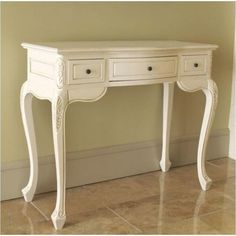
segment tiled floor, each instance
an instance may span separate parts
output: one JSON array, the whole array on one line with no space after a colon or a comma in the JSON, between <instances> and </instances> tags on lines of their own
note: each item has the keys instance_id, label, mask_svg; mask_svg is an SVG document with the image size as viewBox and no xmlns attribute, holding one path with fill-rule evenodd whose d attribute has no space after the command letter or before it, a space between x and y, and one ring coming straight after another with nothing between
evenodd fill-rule
<instances>
[{"instance_id":1,"label":"tiled floor","mask_svg":"<svg viewBox=\"0 0 236 236\"><path fill-rule=\"evenodd\" d=\"M227 158L207 162L207 172L214 182L210 190L206 192L201 191L197 176L196 165L192 165L176 168L172 168L169 172L165 173L158 171L149 173L70 189L67 190L66 208L67 216L67 220L63 230L57 231L53 228L50 217L54 207L56 194L55 192L37 195L32 203L25 203L23 198L4 202L1 205L1 233L4 234L235 234L235 162Z\"/></svg>"}]
</instances>

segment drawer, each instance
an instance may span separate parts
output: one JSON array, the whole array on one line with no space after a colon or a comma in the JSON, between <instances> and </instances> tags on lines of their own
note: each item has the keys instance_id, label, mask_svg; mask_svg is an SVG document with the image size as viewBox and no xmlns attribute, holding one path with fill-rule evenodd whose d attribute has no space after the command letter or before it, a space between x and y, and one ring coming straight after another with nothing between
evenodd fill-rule
<instances>
[{"instance_id":1,"label":"drawer","mask_svg":"<svg viewBox=\"0 0 236 236\"><path fill-rule=\"evenodd\" d=\"M206 75L207 73L208 68L209 64L208 61L209 59L208 55L188 55L186 56L182 56L181 59L181 75Z\"/></svg>"},{"instance_id":2,"label":"drawer","mask_svg":"<svg viewBox=\"0 0 236 236\"><path fill-rule=\"evenodd\" d=\"M73 84L90 83L103 82L105 77L104 74L105 62L103 59L99 60L95 59L96 60L73 60L69 61L69 84Z\"/></svg>"},{"instance_id":3,"label":"drawer","mask_svg":"<svg viewBox=\"0 0 236 236\"><path fill-rule=\"evenodd\" d=\"M161 57L159 58L146 58L124 59L109 59L109 81L135 80L152 79L168 77L172 77L176 76L177 66L177 57Z\"/></svg>"}]
</instances>

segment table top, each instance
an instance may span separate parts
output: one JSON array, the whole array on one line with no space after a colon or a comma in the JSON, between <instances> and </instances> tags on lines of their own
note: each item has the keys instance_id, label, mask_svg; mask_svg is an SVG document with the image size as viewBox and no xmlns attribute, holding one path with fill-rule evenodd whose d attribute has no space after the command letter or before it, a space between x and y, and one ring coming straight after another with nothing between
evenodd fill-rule
<instances>
[{"instance_id":1,"label":"table top","mask_svg":"<svg viewBox=\"0 0 236 236\"><path fill-rule=\"evenodd\" d=\"M35 49L58 53L74 52L89 51L97 52L98 51L124 51L129 50L127 51L156 50L168 50L191 49L208 49L215 50L218 46L214 44L195 43L191 42L178 41L162 40L164 41L150 40L145 40L143 41L69 41L53 42L31 43L22 43L22 46L27 49Z\"/></svg>"}]
</instances>

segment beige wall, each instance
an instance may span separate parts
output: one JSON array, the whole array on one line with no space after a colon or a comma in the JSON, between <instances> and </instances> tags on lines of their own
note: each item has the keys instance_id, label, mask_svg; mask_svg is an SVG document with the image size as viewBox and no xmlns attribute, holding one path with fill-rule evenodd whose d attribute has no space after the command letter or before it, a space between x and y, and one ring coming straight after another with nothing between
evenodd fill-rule
<instances>
[{"instance_id":1,"label":"beige wall","mask_svg":"<svg viewBox=\"0 0 236 236\"><path fill-rule=\"evenodd\" d=\"M219 88L219 104L213 129L228 128L228 122L230 103L234 26L234 3L162 3L155 3L2 3L2 96L1 100L2 106L2 161L7 162L28 158L27 148L20 116L19 101L20 86L26 80L26 51L21 48L21 42L36 41L91 40L128 40L151 39L169 39L202 42L218 44L220 48L214 53L213 66L213 76ZM100 101L88 104L77 103L70 106L67 115L67 151L75 151L97 147L141 141L161 138L162 106L162 85L149 86L114 88L109 89L108 93ZM204 104L204 97L200 92L193 94L186 94L176 88L175 94L172 136L178 136L195 133L199 133ZM53 153L50 112L50 103L43 101L35 101L34 106L39 155L43 156Z\"/></svg>"}]
</instances>

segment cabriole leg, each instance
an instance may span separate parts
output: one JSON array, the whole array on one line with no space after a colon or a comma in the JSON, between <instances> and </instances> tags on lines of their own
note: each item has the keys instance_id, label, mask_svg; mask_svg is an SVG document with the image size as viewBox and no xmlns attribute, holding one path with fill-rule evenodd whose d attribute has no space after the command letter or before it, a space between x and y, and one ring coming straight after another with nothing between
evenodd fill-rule
<instances>
[{"instance_id":1,"label":"cabriole leg","mask_svg":"<svg viewBox=\"0 0 236 236\"><path fill-rule=\"evenodd\" d=\"M218 92L217 87L214 81L210 79L206 80L207 79L203 79L198 81L192 81L190 80L192 79L188 80L179 81L178 84L181 89L185 91L192 92L196 91L201 89L204 93L206 97L206 102L203 120L200 135L199 143L198 147L197 164L198 175L199 181L201 186L204 191L208 190L212 182L212 181L208 176L206 172L205 163L206 149L209 136L211 127L212 125L216 107L217 105L217 100Z\"/></svg>"},{"instance_id":2,"label":"cabriole leg","mask_svg":"<svg viewBox=\"0 0 236 236\"><path fill-rule=\"evenodd\" d=\"M206 172L205 163L206 149L209 136L215 113L215 111L217 104L217 100L218 92L217 87L214 81L212 80L208 80L208 84L207 88L203 89L203 91L206 97L206 102L203 120L200 134L200 138L199 142L198 151L197 164L199 180L202 188L204 191L208 190L212 182L212 180L207 176Z\"/></svg>"},{"instance_id":3,"label":"cabriole leg","mask_svg":"<svg viewBox=\"0 0 236 236\"><path fill-rule=\"evenodd\" d=\"M27 202L33 201L32 200L34 196L37 184L38 176L38 160L35 134L33 118L32 109L32 100L33 96L28 89L28 86L27 81L22 85L21 89L20 100L20 105L23 124L28 148L30 163L30 175L28 183L25 188L21 189L25 200Z\"/></svg>"},{"instance_id":4,"label":"cabriole leg","mask_svg":"<svg viewBox=\"0 0 236 236\"><path fill-rule=\"evenodd\" d=\"M55 160L56 166L57 188L57 194L56 205L54 210L51 216L55 229L62 229L66 219L65 208L66 175L66 171L65 148L65 114L66 106L67 100L66 102L66 97L62 94L54 97L52 101L52 118L53 136L54 142Z\"/></svg>"},{"instance_id":5,"label":"cabriole leg","mask_svg":"<svg viewBox=\"0 0 236 236\"><path fill-rule=\"evenodd\" d=\"M164 83L163 102L163 127L162 146L162 155L160 163L161 170L164 172L168 171L171 165L171 163L169 159L169 147L170 131L171 121L172 111L173 101L174 87L174 83L172 82L167 82L169 83Z\"/></svg>"}]
</instances>

